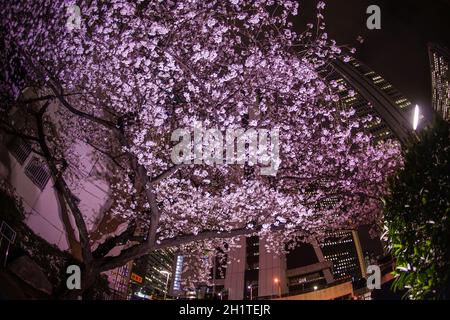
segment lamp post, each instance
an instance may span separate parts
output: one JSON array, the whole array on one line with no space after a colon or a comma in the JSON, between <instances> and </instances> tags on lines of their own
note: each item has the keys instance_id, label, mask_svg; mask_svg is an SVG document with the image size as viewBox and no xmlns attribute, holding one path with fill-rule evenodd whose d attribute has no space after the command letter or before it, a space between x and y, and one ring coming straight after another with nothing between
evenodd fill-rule
<instances>
[{"instance_id":1,"label":"lamp post","mask_svg":"<svg viewBox=\"0 0 450 320\"><path fill-rule=\"evenodd\" d=\"M279 278L275 277L277 278L274 278L274 282L278 287L279 298L281 298L281 286Z\"/></svg>"},{"instance_id":2,"label":"lamp post","mask_svg":"<svg viewBox=\"0 0 450 320\"><path fill-rule=\"evenodd\" d=\"M249 285L248 288L250 291L250 300L253 300L253 286L251 285Z\"/></svg>"},{"instance_id":3,"label":"lamp post","mask_svg":"<svg viewBox=\"0 0 450 320\"><path fill-rule=\"evenodd\" d=\"M161 274L165 274L167 278L166 279L166 283L164 295L164 300L166 300L168 291L169 282L170 272L169 272L165 270L161 270L160 272Z\"/></svg>"}]
</instances>

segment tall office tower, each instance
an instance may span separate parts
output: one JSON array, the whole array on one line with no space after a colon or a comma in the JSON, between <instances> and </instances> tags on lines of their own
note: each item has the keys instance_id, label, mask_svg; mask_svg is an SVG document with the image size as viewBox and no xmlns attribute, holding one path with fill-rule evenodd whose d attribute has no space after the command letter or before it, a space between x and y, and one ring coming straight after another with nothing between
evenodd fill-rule
<instances>
[{"instance_id":1,"label":"tall office tower","mask_svg":"<svg viewBox=\"0 0 450 320\"><path fill-rule=\"evenodd\" d=\"M446 121L450 120L450 51L436 44L429 44L428 48L430 63L432 86L432 93L433 107Z\"/></svg>"},{"instance_id":2,"label":"tall office tower","mask_svg":"<svg viewBox=\"0 0 450 320\"><path fill-rule=\"evenodd\" d=\"M332 65L332 69L326 76L328 80L351 90L342 89L339 93L342 104L355 109L359 117L370 115L374 117L372 121L366 127L367 131L373 135L375 141L385 140L390 138L394 138L404 142L412 132L413 106L411 102L381 76L356 59L352 59L346 63L340 60L335 60Z\"/></svg>"},{"instance_id":3,"label":"tall office tower","mask_svg":"<svg viewBox=\"0 0 450 320\"><path fill-rule=\"evenodd\" d=\"M175 259L175 252L171 249L161 250L155 251L134 261L133 263L131 272L129 292L131 299L148 298L151 296L154 298L161 298L170 292L170 288L171 278L173 278L173 267Z\"/></svg>"},{"instance_id":4,"label":"tall office tower","mask_svg":"<svg viewBox=\"0 0 450 320\"><path fill-rule=\"evenodd\" d=\"M365 269L364 260L358 234L356 231L339 231L330 233L328 237L322 242L320 244L325 260L331 262L332 266L331 270L335 281L346 280L357 280L365 276Z\"/></svg>"}]
</instances>

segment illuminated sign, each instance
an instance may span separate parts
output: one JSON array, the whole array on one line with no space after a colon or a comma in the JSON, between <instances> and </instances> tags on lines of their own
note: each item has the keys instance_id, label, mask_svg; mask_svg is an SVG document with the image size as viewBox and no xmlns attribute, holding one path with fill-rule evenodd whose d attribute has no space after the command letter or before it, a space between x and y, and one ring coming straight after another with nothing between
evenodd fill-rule
<instances>
[{"instance_id":1,"label":"illuminated sign","mask_svg":"<svg viewBox=\"0 0 450 320\"><path fill-rule=\"evenodd\" d=\"M175 291L179 291L181 288L181 277L182 273L183 259L184 259L182 255L178 255L176 261L176 266L175 271L173 288Z\"/></svg>"},{"instance_id":2,"label":"illuminated sign","mask_svg":"<svg viewBox=\"0 0 450 320\"><path fill-rule=\"evenodd\" d=\"M131 280L132 280L138 283L142 283L143 278L140 276L134 273L131 273Z\"/></svg>"}]
</instances>

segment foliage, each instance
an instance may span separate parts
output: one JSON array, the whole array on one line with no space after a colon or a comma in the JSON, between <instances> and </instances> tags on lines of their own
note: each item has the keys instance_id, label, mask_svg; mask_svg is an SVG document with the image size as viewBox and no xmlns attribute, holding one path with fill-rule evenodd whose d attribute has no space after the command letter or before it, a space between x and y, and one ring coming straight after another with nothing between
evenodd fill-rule
<instances>
[{"instance_id":1,"label":"foliage","mask_svg":"<svg viewBox=\"0 0 450 320\"><path fill-rule=\"evenodd\" d=\"M59 191L63 193L77 224L85 263L98 266L100 271L108 270L156 249L175 246L192 253L192 266L205 266L210 262L203 257L218 247L226 251L238 246L237 236L254 234L266 239L270 250L282 251L287 240L307 240L321 235L327 229L353 228L376 219L380 213L380 198L386 190L385 178L400 164L399 147L393 141L374 145L364 128L371 119L357 117L354 109L342 107L338 95L347 90L343 84L327 81L323 75L332 60L343 57L344 53L326 33L322 13L324 2L317 4L317 25L309 24L303 33L294 32L290 19L298 13L298 2L289 0L133 1L118 0L110 2L92 1L80 3L82 23L80 29L68 29L65 2L50 0L39 2L31 0L16 4L8 3L1 12L4 47L2 70L6 80L1 86L1 93L23 112L29 110L43 128L34 142L45 154ZM200 124L223 131L238 128L280 130L281 164L276 177L259 176L260 165L173 165L171 133L178 128L193 129ZM82 210L72 199L83 179L81 144L90 147L96 158L100 158L107 168L104 176L110 187L111 205L109 213L139 228L146 235L139 242L130 230L97 246L90 241ZM31 87L37 94L36 99L43 103L27 109L20 93ZM6 115L2 122L10 132L15 124ZM117 245L122 251L114 257L106 255ZM34 137L37 131L31 126L21 131ZM214 148L214 142L203 140L203 147ZM60 164L66 164L64 173L60 172Z\"/></svg>"},{"instance_id":2,"label":"foliage","mask_svg":"<svg viewBox=\"0 0 450 320\"><path fill-rule=\"evenodd\" d=\"M450 298L450 169L450 137L449 124L438 117L432 125L419 134L419 141L412 142L405 151L405 166L390 180L390 194L385 200L385 217L390 247L397 262L396 280L394 284L395 288L400 289L407 288L409 296L414 299L435 298Z\"/></svg>"}]
</instances>

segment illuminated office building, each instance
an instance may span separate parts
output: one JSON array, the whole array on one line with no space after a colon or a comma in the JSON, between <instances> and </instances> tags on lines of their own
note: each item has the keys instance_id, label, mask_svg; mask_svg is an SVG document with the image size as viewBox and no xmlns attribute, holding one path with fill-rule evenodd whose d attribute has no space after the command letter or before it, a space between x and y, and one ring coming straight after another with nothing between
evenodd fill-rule
<instances>
[{"instance_id":1,"label":"illuminated office building","mask_svg":"<svg viewBox=\"0 0 450 320\"><path fill-rule=\"evenodd\" d=\"M172 288L173 293L178 294L181 292L182 288L182 276L183 270L184 256L182 255L177 255L175 264L173 281Z\"/></svg>"},{"instance_id":2,"label":"illuminated office building","mask_svg":"<svg viewBox=\"0 0 450 320\"><path fill-rule=\"evenodd\" d=\"M180 254L177 254L173 268L173 274L174 274L171 286L171 294L174 298L189 299L205 299L209 300L216 299L228 299L227 292L225 289L225 279L227 272L227 255L221 251L215 257L204 257L204 259L215 259L211 262L213 267L209 270L210 274L211 283L198 283L195 291L194 292L191 287L185 286L188 278L193 278L192 272L194 271L191 269L186 270L185 266L189 265L191 262L191 257Z\"/></svg>"},{"instance_id":3,"label":"illuminated office building","mask_svg":"<svg viewBox=\"0 0 450 320\"><path fill-rule=\"evenodd\" d=\"M108 279L110 293L110 297L105 297L105 299L110 300L126 300L128 297L128 287L130 280L130 270L133 262L131 261L123 266L112 270L105 275L109 278Z\"/></svg>"},{"instance_id":4,"label":"illuminated office building","mask_svg":"<svg viewBox=\"0 0 450 320\"><path fill-rule=\"evenodd\" d=\"M428 50L429 54L431 75L432 87L432 95L433 107L446 121L450 120L450 53L448 49L439 46L435 44L428 44Z\"/></svg>"},{"instance_id":5,"label":"illuminated office building","mask_svg":"<svg viewBox=\"0 0 450 320\"><path fill-rule=\"evenodd\" d=\"M374 140L377 141L393 138L403 142L410 136L412 130L413 108L413 104L381 76L356 59L352 59L348 62L344 62L340 60L336 60L332 65L332 69L328 76L328 81L334 81L351 90L341 90L339 93L341 103L348 107L354 108L358 117L363 117L369 115L373 116L373 120L366 126L366 130L373 135Z\"/></svg>"},{"instance_id":6,"label":"illuminated office building","mask_svg":"<svg viewBox=\"0 0 450 320\"><path fill-rule=\"evenodd\" d=\"M325 260L332 263L331 270L334 280L338 281L343 280L357 280L365 276L365 264L357 231L340 231L331 233L329 235L320 245Z\"/></svg>"},{"instance_id":7,"label":"illuminated office building","mask_svg":"<svg viewBox=\"0 0 450 320\"><path fill-rule=\"evenodd\" d=\"M173 267L175 259L175 254L173 250L169 249L155 251L134 261L132 266L130 280L129 293L131 299L160 299L166 296L170 293L170 287L173 277Z\"/></svg>"}]
</instances>

